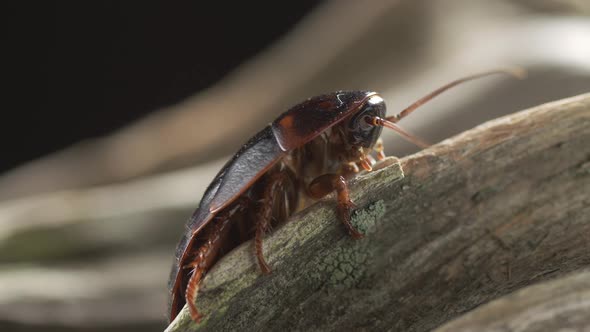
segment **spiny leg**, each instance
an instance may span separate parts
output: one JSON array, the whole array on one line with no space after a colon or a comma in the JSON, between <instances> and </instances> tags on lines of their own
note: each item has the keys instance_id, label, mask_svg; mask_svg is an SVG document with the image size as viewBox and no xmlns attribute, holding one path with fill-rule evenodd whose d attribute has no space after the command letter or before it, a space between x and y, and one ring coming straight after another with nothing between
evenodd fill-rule
<instances>
[{"instance_id":1,"label":"spiny leg","mask_svg":"<svg viewBox=\"0 0 590 332\"><path fill-rule=\"evenodd\" d=\"M185 267L189 268L193 268L193 273L188 282L185 295L186 302L188 305L191 317L195 322L199 323L202 317L196 306L196 298L198 291L200 282L204 274L213 264L218 253L229 233L231 218L236 211L244 209L249 201L239 198L233 209L228 209L226 213L218 216L212 221L216 224L207 232L207 240L198 250L192 262Z\"/></svg>"},{"instance_id":2,"label":"spiny leg","mask_svg":"<svg viewBox=\"0 0 590 332\"><path fill-rule=\"evenodd\" d=\"M377 140L373 149L377 154L377 160L380 161L384 159L385 159L386 156L384 152L384 148L383 141L381 137L380 136Z\"/></svg>"},{"instance_id":3,"label":"spiny leg","mask_svg":"<svg viewBox=\"0 0 590 332\"><path fill-rule=\"evenodd\" d=\"M188 304L189 310L192 320L198 323L201 321L202 316L196 307L195 301L199 286L202 275L204 271L204 268L197 266L194 270L192 275L189 280L186 291L186 301Z\"/></svg>"},{"instance_id":4,"label":"spiny leg","mask_svg":"<svg viewBox=\"0 0 590 332\"><path fill-rule=\"evenodd\" d=\"M256 226L255 243L255 251L258 263L263 274L270 274L271 270L264 257L262 243L263 237L267 230L269 226L270 220L266 219L259 219L259 220Z\"/></svg>"},{"instance_id":5,"label":"spiny leg","mask_svg":"<svg viewBox=\"0 0 590 332\"><path fill-rule=\"evenodd\" d=\"M348 177L352 176L360 171L359 167L356 162L351 162L344 164L341 171L343 176L346 177Z\"/></svg>"},{"instance_id":6,"label":"spiny leg","mask_svg":"<svg viewBox=\"0 0 590 332\"><path fill-rule=\"evenodd\" d=\"M352 237L358 239L363 237L364 235L355 229L351 222L351 213L355 206L350 198L348 186L344 177L337 174L325 174L313 180L308 187L308 192L312 198L319 199L334 191L337 193L337 210L340 218Z\"/></svg>"},{"instance_id":7,"label":"spiny leg","mask_svg":"<svg viewBox=\"0 0 590 332\"><path fill-rule=\"evenodd\" d=\"M203 275L212 263L221 245L221 240L227 233L229 221L230 217L226 217L217 224L209 235L209 240L199 248L194 260L189 266L193 268L193 273L187 285L186 294L186 299L192 319L196 322L200 322L202 316L199 312L195 304L200 282Z\"/></svg>"},{"instance_id":8,"label":"spiny leg","mask_svg":"<svg viewBox=\"0 0 590 332\"><path fill-rule=\"evenodd\" d=\"M272 175L265 188L262 199L262 205L259 211L256 225L255 242L255 251L259 266L263 273L268 274L272 272L264 257L262 244L263 238L266 233L270 228L271 220L272 220L273 204L275 203L274 194L278 192L282 194L286 181L289 180L289 173L286 171L281 171Z\"/></svg>"}]
</instances>

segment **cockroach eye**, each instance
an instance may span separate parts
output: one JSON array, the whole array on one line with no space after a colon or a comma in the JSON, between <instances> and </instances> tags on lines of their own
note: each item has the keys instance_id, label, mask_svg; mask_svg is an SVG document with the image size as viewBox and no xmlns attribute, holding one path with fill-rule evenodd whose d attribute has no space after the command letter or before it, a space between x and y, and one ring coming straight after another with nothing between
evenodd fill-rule
<instances>
[{"instance_id":1,"label":"cockroach eye","mask_svg":"<svg viewBox=\"0 0 590 332\"><path fill-rule=\"evenodd\" d=\"M375 117L373 116L369 116L367 115L363 117L363 119L367 126L371 126L371 127L376 125L375 122Z\"/></svg>"},{"instance_id":2,"label":"cockroach eye","mask_svg":"<svg viewBox=\"0 0 590 332\"><path fill-rule=\"evenodd\" d=\"M356 145L366 148L371 148L375 143L381 132L381 126L375 126L372 122L374 117L381 117L385 112L384 104L381 98L375 100L371 100L364 105L350 120L348 127L349 129L348 138L349 144Z\"/></svg>"}]
</instances>

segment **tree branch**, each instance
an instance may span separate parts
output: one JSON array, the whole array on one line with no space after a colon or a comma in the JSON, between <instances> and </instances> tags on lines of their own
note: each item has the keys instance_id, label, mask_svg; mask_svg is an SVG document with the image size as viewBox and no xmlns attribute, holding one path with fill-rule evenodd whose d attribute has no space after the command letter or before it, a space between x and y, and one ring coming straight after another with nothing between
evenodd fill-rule
<instances>
[{"instance_id":1,"label":"tree branch","mask_svg":"<svg viewBox=\"0 0 590 332\"><path fill-rule=\"evenodd\" d=\"M485 305L441 327L437 332L468 331L520 331L525 330L529 332L567 330L578 331L590 329L590 271L587 270L536 285L530 286Z\"/></svg>"},{"instance_id":2,"label":"tree branch","mask_svg":"<svg viewBox=\"0 0 590 332\"><path fill-rule=\"evenodd\" d=\"M287 329L332 331L350 329L414 331L432 329L481 304L530 284L590 266L590 149L590 93L541 106L489 122L382 169L359 177L352 185L352 194L361 211L353 219L369 233L363 240L352 240L335 217L333 197L316 204L295 216L265 240L264 248L274 273L263 277L256 265L251 242L246 243L223 258L205 278L196 303L206 317L199 326L191 323L186 307L166 331L261 330L283 330ZM402 179L400 165L406 174Z\"/></svg>"}]
</instances>

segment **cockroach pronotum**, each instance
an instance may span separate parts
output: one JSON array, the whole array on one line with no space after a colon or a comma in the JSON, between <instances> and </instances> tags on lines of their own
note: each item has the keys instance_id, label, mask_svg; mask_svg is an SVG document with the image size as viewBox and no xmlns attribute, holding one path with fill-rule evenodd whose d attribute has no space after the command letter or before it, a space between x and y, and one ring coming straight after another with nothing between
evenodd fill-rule
<instances>
[{"instance_id":1,"label":"cockroach pronotum","mask_svg":"<svg viewBox=\"0 0 590 332\"><path fill-rule=\"evenodd\" d=\"M423 97L396 115L387 117L385 102L377 93L365 91L340 91L311 98L291 108L253 137L229 160L216 176L206 190L197 209L187 223L185 233L178 245L169 281L170 298L169 302L170 322L176 317L186 302L193 320L199 323L201 316L195 303L200 281L208 270L226 253L245 241L254 238L255 254L261 271L266 275L272 271L264 259L262 243L263 237L270 228L284 221L294 212L331 193L336 191L337 205L337 215L353 238L364 237L351 224L350 215L355 206L349 197L347 180L361 169L371 171L376 161L371 154L381 161L385 156L380 136L383 126L392 129L409 141L421 147L427 147L427 143L399 127L396 123L423 104L446 90L463 82L492 74L505 73L518 77L522 76L522 72L517 70L495 70L462 78L449 83Z\"/></svg>"}]
</instances>

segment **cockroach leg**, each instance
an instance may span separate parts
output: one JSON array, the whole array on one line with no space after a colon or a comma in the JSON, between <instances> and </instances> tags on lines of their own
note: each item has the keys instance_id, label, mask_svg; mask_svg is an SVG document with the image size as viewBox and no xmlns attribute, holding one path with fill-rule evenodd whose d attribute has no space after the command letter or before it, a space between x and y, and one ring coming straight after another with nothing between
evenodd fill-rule
<instances>
[{"instance_id":1,"label":"cockroach leg","mask_svg":"<svg viewBox=\"0 0 590 332\"><path fill-rule=\"evenodd\" d=\"M350 175L358 173L360 170L358 166L355 162L351 162L344 164L342 167L342 173L345 175Z\"/></svg>"},{"instance_id":2,"label":"cockroach leg","mask_svg":"<svg viewBox=\"0 0 590 332\"><path fill-rule=\"evenodd\" d=\"M386 156L384 152L384 147L382 137L378 138L373 149L377 154L377 160L380 161L386 158Z\"/></svg>"},{"instance_id":3,"label":"cockroach leg","mask_svg":"<svg viewBox=\"0 0 590 332\"><path fill-rule=\"evenodd\" d=\"M269 231L273 217L272 213L275 200L274 198L276 193L283 193L285 181L289 179L287 171L281 171L274 174L270 179L264 190L262 198L262 205L259 211L256 225L255 242L255 251L259 266L264 274L270 274L271 270L264 257L262 244L263 238L266 232Z\"/></svg>"},{"instance_id":4,"label":"cockroach leg","mask_svg":"<svg viewBox=\"0 0 590 332\"><path fill-rule=\"evenodd\" d=\"M256 226L255 241L255 249L256 255L261 271L265 274L270 274L271 270L264 258L262 243L263 237L267 230L270 220L266 219L259 219Z\"/></svg>"},{"instance_id":5,"label":"cockroach leg","mask_svg":"<svg viewBox=\"0 0 590 332\"><path fill-rule=\"evenodd\" d=\"M367 171L368 172L372 171L372 164L370 159L365 156L365 157L361 159L359 163L363 169Z\"/></svg>"},{"instance_id":6,"label":"cockroach leg","mask_svg":"<svg viewBox=\"0 0 590 332\"><path fill-rule=\"evenodd\" d=\"M244 207L245 201L239 200L236 209L231 210L224 214L220 215L215 219L215 223L208 233L206 242L200 246L195 255L193 261L188 265L194 269L193 273L188 282L185 295L186 300L192 319L199 323L201 319L201 315L198 310L195 303L201 279L204 274L210 267L213 263L223 244L229 233L231 217L235 211Z\"/></svg>"},{"instance_id":7,"label":"cockroach leg","mask_svg":"<svg viewBox=\"0 0 590 332\"><path fill-rule=\"evenodd\" d=\"M186 300L188 304L189 310L192 320L198 323L201 321L202 316L199 312L196 306L195 302L198 289L203 272L204 268L200 267L196 267L193 273L189 280L186 290Z\"/></svg>"},{"instance_id":8,"label":"cockroach leg","mask_svg":"<svg viewBox=\"0 0 590 332\"><path fill-rule=\"evenodd\" d=\"M350 198L348 186L344 177L336 174L326 174L316 178L310 183L308 192L312 198L319 199L334 191L337 193L337 211L341 219L351 236L356 239L362 238L364 235L354 228L351 222L351 212L356 207Z\"/></svg>"}]
</instances>

